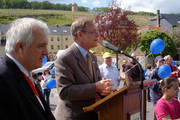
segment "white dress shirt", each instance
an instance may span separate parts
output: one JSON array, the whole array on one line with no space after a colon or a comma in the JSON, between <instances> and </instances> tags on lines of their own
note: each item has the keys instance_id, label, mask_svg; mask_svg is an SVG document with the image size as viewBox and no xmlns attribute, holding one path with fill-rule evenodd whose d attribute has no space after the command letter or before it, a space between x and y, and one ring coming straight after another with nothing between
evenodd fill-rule
<instances>
[{"instance_id":1,"label":"white dress shirt","mask_svg":"<svg viewBox=\"0 0 180 120\"><path fill-rule=\"evenodd\" d=\"M118 78L120 77L120 73L116 67L112 65L110 66L106 65L108 64L103 63L103 64L99 66L101 77L104 78L111 79L111 82L109 83L113 84L113 87L111 88L118 89L119 87L119 83Z\"/></svg>"}]
</instances>

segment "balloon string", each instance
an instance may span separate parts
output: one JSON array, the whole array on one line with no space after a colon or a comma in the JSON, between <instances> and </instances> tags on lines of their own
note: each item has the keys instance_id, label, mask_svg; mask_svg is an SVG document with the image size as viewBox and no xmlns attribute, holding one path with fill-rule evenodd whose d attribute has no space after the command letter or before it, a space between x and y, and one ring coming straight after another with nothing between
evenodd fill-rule
<instances>
[{"instance_id":1,"label":"balloon string","mask_svg":"<svg viewBox=\"0 0 180 120\"><path fill-rule=\"evenodd\" d=\"M136 66L139 64L136 64L131 67L131 68L124 72L125 73L129 72L131 70ZM145 58L144 59L139 61L140 65L141 64L143 60L147 58L151 55L153 54L151 52L149 55L145 56Z\"/></svg>"}]
</instances>

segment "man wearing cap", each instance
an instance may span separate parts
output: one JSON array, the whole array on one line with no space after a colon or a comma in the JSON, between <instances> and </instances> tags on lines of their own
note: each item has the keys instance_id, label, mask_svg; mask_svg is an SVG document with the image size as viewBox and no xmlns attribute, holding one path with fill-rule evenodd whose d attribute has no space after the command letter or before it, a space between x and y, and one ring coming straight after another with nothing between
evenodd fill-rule
<instances>
[{"instance_id":1,"label":"man wearing cap","mask_svg":"<svg viewBox=\"0 0 180 120\"><path fill-rule=\"evenodd\" d=\"M113 85L113 89L118 89L120 81L121 81L120 73L116 67L112 65L112 56L109 52L105 52L103 55L104 62L103 64L99 66L101 77L104 78L110 79L112 80L111 82Z\"/></svg>"},{"instance_id":2,"label":"man wearing cap","mask_svg":"<svg viewBox=\"0 0 180 120\"><path fill-rule=\"evenodd\" d=\"M158 70L160 66L164 64L164 58L160 55L156 57L154 61L156 65L156 66L152 71L151 75L150 76L150 81L151 79L155 79L158 81L156 83L151 86L150 85L151 91L152 101L154 105L155 106L159 98L158 94L159 96L159 90L158 90L161 78L158 76ZM154 120L156 120L155 114L154 116Z\"/></svg>"}]
</instances>

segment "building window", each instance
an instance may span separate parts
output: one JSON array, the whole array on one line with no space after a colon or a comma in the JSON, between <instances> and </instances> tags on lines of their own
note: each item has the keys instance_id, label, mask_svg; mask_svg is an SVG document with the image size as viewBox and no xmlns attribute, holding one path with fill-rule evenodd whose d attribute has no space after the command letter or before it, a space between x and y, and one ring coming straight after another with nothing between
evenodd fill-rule
<instances>
[{"instance_id":1,"label":"building window","mask_svg":"<svg viewBox=\"0 0 180 120\"><path fill-rule=\"evenodd\" d=\"M54 49L54 47L55 46L51 45L51 49Z\"/></svg>"},{"instance_id":2,"label":"building window","mask_svg":"<svg viewBox=\"0 0 180 120\"><path fill-rule=\"evenodd\" d=\"M68 40L68 38L65 38L65 40Z\"/></svg>"},{"instance_id":3,"label":"building window","mask_svg":"<svg viewBox=\"0 0 180 120\"><path fill-rule=\"evenodd\" d=\"M5 46L6 42L6 37L3 36L1 39L0 44L3 46Z\"/></svg>"},{"instance_id":4,"label":"building window","mask_svg":"<svg viewBox=\"0 0 180 120\"><path fill-rule=\"evenodd\" d=\"M57 41L60 41L60 39L61 38L57 37Z\"/></svg>"},{"instance_id":5,"label":"building window","mask_svg":"<svg viewBox=\"0 0 180 120\"><path fill-rule=\"evenodd\" d=\"M51 37L51 41L55 40L53 39L55 38Z\"/></svg>"},{"instance_id":6,"label":"building window","mask_svg":"<svg viewBox=\"0 0 180 120\"><path fill-rule=\"evenodd\" d=\"M57 45L57 48L60 49L60 45Z\"/></svg>"}]
</instances>

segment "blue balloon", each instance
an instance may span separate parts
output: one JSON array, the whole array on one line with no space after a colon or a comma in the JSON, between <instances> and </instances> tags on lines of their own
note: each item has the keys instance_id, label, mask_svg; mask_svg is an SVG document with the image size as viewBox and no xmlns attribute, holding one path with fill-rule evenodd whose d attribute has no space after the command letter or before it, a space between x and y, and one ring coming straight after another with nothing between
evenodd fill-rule
<instances>
[{"instance_id":1,"label":"blue balloon","mask_svg":"<svg viewBox=\"0 0 180 120\"><path fill-rule=\"evenodd\" d=\"M165 64L163 65L161 65L158 70L158 76L163 79L170 76L170 75L172 71L169 65Z\"/></svg>"},{"instance_id":2,"label":"blue balloon","mask_svg":"<svg viewBox=\"0 0 180 120\"><path fill-rule=\"evenodd\" d=\"M53 78L49 79L48 80L46 83L46 87L49 89L55 88L56 86L56 80Z\"/></svg>"},{"instance_id":3,"label":"blue balloon","mask_svg":"<svg viewBox=\"0 0 180 120\"><path fill-rule=\"evenodd\" d=\"M150 50L153 54L157 54L161 53L164 49L165 48L165 44L163 40L159 39L154 39L156 40L153 40L150 46Z\"/></svg>"},{"instance_id":4,"label":"blue balloon","mask_svg":"<svg viewBox=\"0 0 180 120\"><path fill-rule=\"evenodd\" d=\"M42 64L42 66L46 64L47 60L47 58L48 57L44 56Z\"/></svg>"},{"instance_id":5,"label":"blue balloon","mask_svg":"<svg viewBox=\"0 0 180 120\"><path fill-rule=\"evenodd\" d=\"M144 70L143 76L145 77L146 71L148 70Z\"/></svg>"},{"instance_id":6,"label":"blue balloon","mask_svg":"<svg viewBox=\"0 0 180 120\"><path fill-rule=\"evenodd\" d=\"M176 66L176 62L174 61L173 60L172 65Z\"/></svg>"},{"instance_id":7,"label":"blue balloon","mask_svg":"<svg viewBox=\"0 0 180 120\"><path fill-rule=\"evenodd\" d=\"M52 72L54 75L55 73L55 67L53 67Z\"/></svg>"}]
</instances>

